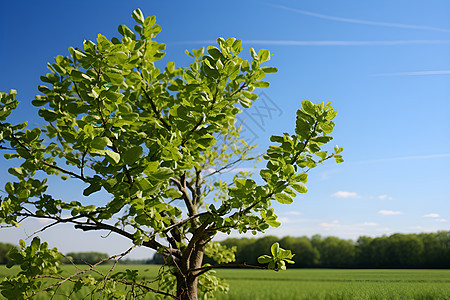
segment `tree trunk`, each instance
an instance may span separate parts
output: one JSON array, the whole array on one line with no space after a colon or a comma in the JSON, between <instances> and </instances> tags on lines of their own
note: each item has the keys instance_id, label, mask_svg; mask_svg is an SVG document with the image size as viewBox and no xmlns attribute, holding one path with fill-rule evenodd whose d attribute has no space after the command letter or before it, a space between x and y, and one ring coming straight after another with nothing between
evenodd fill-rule
<instances>
[{"instance_id":1,"label":"tree trunk","mask_svg":"<svg viewBox=\"0 0 450 300\"><path fill-rule=\"evenodd\" d=\"M196 272L189 272L189 270L201 268L203 260L204 250L204 243L196 243L191 253L188 257L183 257L180 262L179 266L179 271L176 275L177 283L177 297L181 300L198 300L198 276L196 276Z\"/></svg>"},{"instance_id":2,"label":"tree trunk","mask_svg":"<svg viewBox=\"0 0 450 300\"><path fill-rule=\"evenodd\" d=\"M177 274L177 296L179 300L197 300L198 298L198 282L197 278L192 276L188 276L184 277L183 275L179 274Z\"/></svg>"}]
</instances>

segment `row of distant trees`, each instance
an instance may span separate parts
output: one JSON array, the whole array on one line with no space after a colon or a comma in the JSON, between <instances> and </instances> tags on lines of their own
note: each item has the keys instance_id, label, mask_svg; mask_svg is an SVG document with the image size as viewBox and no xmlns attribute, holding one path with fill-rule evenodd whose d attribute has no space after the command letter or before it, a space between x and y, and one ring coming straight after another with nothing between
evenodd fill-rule
<instances>
[{"instance_id":1,"label":"row of distant trees","mask_svg":"<svg viewBox=\"0 0 450 300\"><path fill-rule=\"evenodd\" d=\"M257 238L228 239L221 242L224 246L237 246L236 263L258 264L256 257L265 254L272 244L278 240L282 248L289 249L295 254L293 267L303 267L312 268L316 267L331 268L450 268L450 231L442 231L435 233L407 234L396 234L374 238L365 236L360 237L357 241L346 240L335 237L322 237L316 234L310 238L306 237L285 237L281 239L273 236L268 236Z\"/></svg>"},{"instance_id":2,"label":"row of distant trees","mask_svg":"<svg viewBox=\"0 0 450 300\"><path fill-rule=\"evenodd\" d=\"M288 236L281 239L274 236L267 236L259 238L229 238L220 243L229 247L237 246L236 262L257 265L257 257L264 255L274 242L278 242L282 248L291 250L295 255L294 259L295 263L292 267L300 267L313 268L317 267L330 268L450 268L450 231L443 231L435 233L407 234L396 234L374 238L365 236L360 237L356 242L335 237L323 237L319 235L315 235L310 238L306 237L292 237ZM77 264L94 264L108 257L107 253L91 252L72 252L65 255L73 262ZM129 264L160 264L165 263L160 255L156 254L152 259L136 260L123 259L120 263ZM7 264L7 251L16 245L0 243L0 264ZM71 263L68 259L64 263Z\"/></svg>"}]
</instances>

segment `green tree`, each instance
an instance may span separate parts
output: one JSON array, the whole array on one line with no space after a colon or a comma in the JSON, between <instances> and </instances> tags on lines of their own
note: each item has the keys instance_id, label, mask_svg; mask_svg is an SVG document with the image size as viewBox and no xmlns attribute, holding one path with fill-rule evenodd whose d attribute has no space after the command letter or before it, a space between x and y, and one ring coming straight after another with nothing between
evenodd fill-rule
<instances>
[{"instance_id":1,"label":"green tree","mask_svg":"<svg viewBox=\"0 0 450 300\"><path fill-rule=\"evenodd\" d=\"M424 246L422 241L417 235L411 234L394 234L389 237L390 246L389 244L389 249L391 257L392 267L415 267L419 266L423 259L424 250Z\"/></svg>"},{"instance_id":2,"label":"green tree","mask_svg":"<svg viewBox=\"0 0 450 300\"><path fill-rule=\"evenodd\" d=\"M306 237L288 237L281 238L280 244L283 248L290 249L295 256L295 267L314 267L319 263L320 259L320 254L318 250L312 246L311 241Z\"/></svg>"},{"instance_id":3,"label":"green tree","mask_svg":"<svg viewBox=\"0 0 450 300\"><path fill-rule=\"evenodd\" d=\"M102 279L73 277L59 280L50 287L42 288L39 283L42 277L58 278L57 268L61 255L36 238L27 246L21 240L21 249L12 254L12 264L21 264L22 270L17 276L5 279L0 287L7 298L21 299L42 292L51 292L64 282L75 281L74 292L82 286L92 286L98 298L130 298L137 290L179 299L194 299L211 296L213 292L226 289L213 275L212 269L231 265L233 252L210 242L218 232L264 232L268 227L281 225L271 205L274 200L289 205L297 193L306 193L307 171L330 158L342 163L341 148L335 147L332 153L320 148L330 141L336 112L330 104L303 101L297 113L295 133L270 137L273 144L263 156L251 155L254 146L244 143L235 116L250 106L258 97L253 90L268 87L269 83L263 80L266 74L276 72L277 68L263 65L271 56L268 50L250 50L251 62L238 57L242 49L241 40L217 38L218 45L185 52L193 59L188 68L177 67L171 61L161 70L154 64L164 56L165 45L154 40L161 29L154 16L145 18L139 8L131 14L137 23L133 30L124 25L119 26L120 38L108 39L100 33L96 41L84 41L82 49L69 48L70 56L57 56L54 63L48 65L51 72L41 78L45 85L39 86L40 94L33 101L45 123L42 127L28 128L26 123L14 125L6 122L7 117L18 104L15 91L1 94L0 119L1 148L6 150L5 158L21 161L18 166L7 171L17 179L5 185L6 196L1 198L0 222L18 226L22 218L41 218L54 222L46 228L63 223L73 223L76 229L87 231L105 230L129 239L136 245L153 249L164 255L165 265L160 272L158 290L137 281L137 274L131 271L118 274L106 273ZM50 176L58 176L64 181L79 181L87 185L82 194L87 198L100 190L111 196L104 205L88 200L67 202L47 192ZM220 175L240 162L263 158L267 165L260 170L258 182L251 178L252 174L241 172L226 182ZM268 269L285 269L285 262L291 262L292 254L275 243L271 248L271 254L259 259ZM214 266L202 263L205 253L217 262ZM131 250L110 258L119 260ZM123 284L129 289L116 289L116 284ZM95 268L96 263L81 273Z\"/></svg>"},{"instance_id":4,"label":"green tree","mask_svg":"<svg viewBox=\"0 0 450 300\"><path fill-rule=\"evenodd\" d=\"M356 254L356 260L358 267L369 267L373 266L371 260L371 243L373 240L373 238L366 236L360 236L356 242L356 250L355 248Z\"/></svg>"},{"instance_id":5,"label":"green tree","mask_svg":"<svg viewBox=\"0 0 450 300\"><path fill-rule=\"evenodd\" d=\"M335 267L339 268L346 267L352 267L355 263L355 248L354 243L350 240L343 240L336 237L326 237L319 242L321 243L317 246L320 253L320 258L321 266L326 267Z\"/></svg>"},{"instance_id":6,"label":"green tree","mask_svg":"<svg viewBox=\"0 0 450 300\"><path fill-rule=\"evenodd\" d=\"M0 243L0 265L2 265L7 264L9 260L7 255L10 250L17 247L15 245L8 243Z\"/></svg>"},{"instance_id":7,"label":"green tree","mask_svg":"<svg viewBox=\"0 0 450 300\"><path fill-rule=\"evenodd\" d=\"M94 252L71 252L66 254L67 259L63 262L70 263L83 264L87 263L92 265L104 259L106 259L110 256L106 253Z\"/></svg>"}]
</instances>

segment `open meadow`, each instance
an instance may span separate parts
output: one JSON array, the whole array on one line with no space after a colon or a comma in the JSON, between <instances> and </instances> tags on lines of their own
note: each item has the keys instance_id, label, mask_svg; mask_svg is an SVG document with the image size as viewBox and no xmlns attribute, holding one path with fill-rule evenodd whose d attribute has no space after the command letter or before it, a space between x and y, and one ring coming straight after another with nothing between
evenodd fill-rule
<instances>
[{"instance_id":1,"label":"open meadow","mask_svg":"<svg viewBox=\"0 0 450 300\"><path fill-rule=\"evenodd\" d=\"M292 269L282 272L278 272L262 270L247 270L226 269L217 271L218 276L226 279L230 286L228 295L219 294L218 299L304 299L410 299L450 299L450 270L364 270L360 269L354 270L330 269ZM150 265L135 266L129 265L118 265L114 271L120 271L126 269L138 269L148 280L157 273L157 267ZM11 274L17 270L0 266L0 276ZM106 273L111 266L105 265L99 269ZM71 284L59 289L60 293L68 290ZM49 299L43 295L33 299ZM73 299L81 299L82 295L76 295ZM149 296L144 299L154 299ZM64 299L58 297L53 299Z\"/></svg>"}]
</instances>

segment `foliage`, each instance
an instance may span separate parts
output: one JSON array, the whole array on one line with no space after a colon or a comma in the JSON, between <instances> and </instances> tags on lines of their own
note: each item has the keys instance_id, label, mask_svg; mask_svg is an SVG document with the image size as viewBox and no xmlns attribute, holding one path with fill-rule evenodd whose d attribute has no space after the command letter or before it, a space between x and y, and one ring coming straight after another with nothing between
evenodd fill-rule
<instances>
[{"instance_id":1,"label":"foliage","mask_svg":"<svg viewBox=\"0 0 450 300\"><path fill-rule=\"evenodd\" d=\"M258 257L258 262L262 264L264 264L268 263L268 269L269 269L277 271L282 270L286 270L286 262L294 265L294 261L292 261L293 255L290 250L287 250L280 248L278 243L274 243L271 248L271 252L272 256L266 255L265 255Z\"/></svg>"},{"instance_id":2,"label":"foliage","mask_svg":"<svg viewBox=\"0 0 450 300\"><path fill-rule=\"evenodd\" d=\"M24 241L20 239L20 250L13 248L10 252L9 256L11 261L7 265L8 269L14 265L20 265L21 270L17 275L6 278L0 283L0 288L2 295L9 299L25 299L32 296L34 292L40 290L42 282L39 279L46 276L56 275L58 271L57 267L62 256L55 248L49 250L47 242L41 243L40 242L39 238L35 237L27 248Z\"/></svg>"},{"instance_id":3,"label":"foliage","mask_svg":"<svg viewBox=\"0 0 450 300\"><path fill-rule=\"evenodd\" d=\"M0 265L8 263L9 259L7 255L10 250L17 247L15 245L8 243L0 243Z\"/></svg>"},{"instance_id":4,"label":"foliage","mask_svg":"<svg viewBox=\"0 0 450 300\"><path fill-rule=\"evenodd\" d=\"M249 173L239 173L229 182L216 177L241 162L258 160L260 156L251 154L253 147L240 138L240 129L236 124L236 116L258 98L255 89L268 87L269 83L263 80L267 73L275 73L277 68L261 65L270 60L270 51L250 49L251 62L241 58L242 41L234 38L217 38L218 45L185 52L194 60L187 68L176 67L174 62L169 62L162 71L155 64L164 56L165 45L154 40L161 29L154 16L145 18L138 8L132 15L137 24L133 30L122 24L117 28L122 37L109 39L99 33L96 41L84 41L83 49L69 48L70 56L57 56L54 63L48 65L50 72L40 79L45 83L38 88L41 93L31 102L39 108L39 116L46 122L42 127L29 128L27 123L12 125L5 120L18 104L14 90L0 95L0 148L6 151L5 158L19 160L21 164L7 171L17 179L5 185L6 196L0 199L0 222L16 226L25 218L40 218L53 221L42 230L63 223L73 223L76 229L85 231L104 230L130 239L135 245L154 249L163 255L166 266L158 277L161 289L155 290L144 283L137 283L133 271L116 276L112 272L117 262L131 250L108 259L116 261L110 271L100 279L89 277L76 281L74 276L93 270L96 264L65 279L55 278L58 282L44 290L51 292L67 281L75 280L74 291L82 285L91 286L96 297L119 298L132 297L137 290L141 293L151 292L179 299L197 299L197 294L209 296L214 290L224 289L211 270L224 264L202 264L205 251L219 261L230 262L232 255L218 256L219 246L207 246L218 232L264 232L268 227L281 225L271 205L274 200L289 205L298 193L306 193L307 172L331 157L342 163L341 148L336 146L333 153L323 150L322 146L330 142L336 112L330 104L302 101L297 116L294 135L286 133L270 137L273 144L262 157L266 162L257 182ZM59 176L62 181L84 183L83 201L66 201L48 192L49 178ZM45 268L36 273L20 273L15 280L23 278L21 290L37 294L39 275L49 271ZM269 267L278 270L291 256L275 246ZM8 298L19 298L23 293L5 283L1 285ZM110 200L103 204L89 199L99 191L108 194ZM52 251L50 262L41 266L56 267L55 255ZM119 283L130 287L125 295L116 288ZM36 241L30 247L46 248ZM22 247L22 253L34 252ZM168 288L167 282L177 283Z\"/></svg>"}]
</instances>

